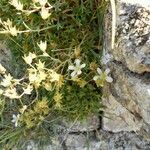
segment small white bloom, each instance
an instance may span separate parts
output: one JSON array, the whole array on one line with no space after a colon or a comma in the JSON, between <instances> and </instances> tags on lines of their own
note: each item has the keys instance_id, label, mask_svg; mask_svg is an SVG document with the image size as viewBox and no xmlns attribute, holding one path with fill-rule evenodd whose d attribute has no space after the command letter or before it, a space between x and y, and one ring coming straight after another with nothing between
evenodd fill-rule
<instances>
[{"instance_id":1,"label":"small white bloom","mask_svg":"<svg viewBox=\"0 0 150 150\"><path fill-rule=\"evenodd\" d=\"M39 47L41 51L45 52L47 48L47 41L43 42L44 41L39 41L41 42L36 44L39 46Z\"/></svg>"},{"instance_id":2,"label":"small white bloom","mask_svg":"<svg viewBox=\"0 0 150 150\"><path fill-rule=\"evenodd\" d=\"M13 0L9 3L12 5L18 10L23 10L23 4L18 0Z\"/></svg>"},{"instance_id":3,"label":"small white bloom","mask_svg":"<svg viewBox=\"0 0 150 150\"><path fill-rule=\"evenodd\" d=\"M45 66L45 62L42 63L40 59L38 63L36 63L36 65L38 70L44 70Z\"/></svg>"},{"instance_id":4,"label":"small white bloom","mask_svg":"<svg viewBox=\"0 0 150 150\"><path fill-rule=\"evenodd\" d=\"M39 70L37 77L37 79L39 83L44 80L46 79L47 75L45 71L43 70Z\"/></svg>"},{"instance_id":5,"label":"small white bloom","mask_svg":"<svg viewBox=\"0 0 150 150\"><path fill-rule=\"evenodd\" d=\"M110 70L108 67L103 73L102 70L99 68L97 68L98 75L94 76L93 80L96 81L100 79L101 80L105 80L110 83L113 81L112 77L108 76L109 72L110 74Z\"/></svg>"},{"instance_id":6,"label":"small white bloom","mask_svg":"<svg viewBox=\"0 0 150 150\"><path fill-rule=\"evenodd\" d=\"M20 99L18 98L22 97L17 94L16 88L9 88L5 90L3 95L11 99Z\"/></svg>"},{"instance_id":7,"label":"small white bloom","mask_svg":"<svg viewBox=\"0 0 150 150\"><path fill-rule=\"evenodd\" d=\"M33 86L32 85L28 85L27 88L23 88L24 94L30 95L33 89Z\"/></svg>"},{"instance_id":8,"label":"small white bloom","mask_svg":"<svg viewBox=\"0 0 150 150\"><path fill-rule=\"evenodd\" d=\"M107 68L104 73L106 76L106 81L110 83L113 81L112 77L108 76L109 72L110 74L110 70L111 69Z\"/></svg>"},{"instance_id":9,"label":"small white bloom","mask_svg":"<svg viewBox=\"0 0 150 150\"><path fill-rule=\"evenodd\" d=\"M24 56L23 58L27 64L31 65L33 59L37 57L36 56L33 52L32 54L30 51L28 56Z\"/></svg>"},{"instance_id":10,"label":"small white bloom","mask_svg":"<svg viewBox=\"0 0 150 150\"><path fill-rule=\"evenodd\" d=\"M1 89L0 90L0 95L2 95L4 91Z\"/></svg>"},{"instance_id":11,"label":"small white bloom","mask_svg":"<svg viewBox=\"0 0 150 150\"><path fill-rule=\"evenodd\" d=\"M39 2L39 0L31 0L35 3Z\"/></svg>"},{"instance_id":12,"label":"small white bloom","mask_svg":"<svg viewBox=\"0 0 150 150\"><path fill-rule=\"evenodd\" d=\"M32 83L36 81L37 79L37 70L35 69L30 68L29 70L28 68L29 74L29 79L30 83Z\"/></svg>"},{"instance_id":13,"label":"small white bloom","mask_svg":"<svg viewBox=\"0 0 150 150\"><path fill-rule=\"evenodd\" d=\"M2 26L3 25L5 29L4 30L5 33L9 33L13 36L17 36L18 31L19 32L16 28L16 27L12 25L12 20L11 22L8 18L8 20L3 22L1 21Z\"/></svg>"},{"instance_id":14,"label":"small white bloom","mask_svg":"<svg viewBox=\"0 0 150 150\"><path fill-rule=\"evenodd\" d=\"M15 115L14 113L12 117L13 118L11 122L15 124L15 127L18 127L19 117L20 119L20 114Z\"/></svg>"},{"instance_id":15,"label":"small white bloom","mask_svg":"<svg viewBox=\"0 0 150 150\"><path fill-rule=\"evenodd\" d=\"M76 76L81 74L83 72L80 70L86 66L86 64L79 64L82 62L78 59L75 59L75 63L74 61L75 65L74 66L70 65L68 68L68 70L73 70L72 74L71 72L71 77L76 77Z\"/></svg>"},{"instance_id":16,"label":"small white bloom","mask_svg":"<svg viewBox=\"0 0 150 150\"><path fill-rule=\"evenodd\" d=\"M60 77L60 75L53 71L52 71L50 75L51 77L50 81L52 82L59 81Z\"/></svg>"},{"instance_id":17,"label":"small white bloom","mask_svg":"<svg viewBox=\"0 0 150 150\"><path fill-rule=\"evenodd\" d=\"M44 18L44 20L48 18L51 14L50 12L49 14L49 8L42 7L40 13L43 20Z\"/></svg>"},{"instance_id":18,"label":"small white bloom","mask_svg":"<svg viewBox=\"0 0 150 150\"><path fill-rule=\"evenodd\" d=\"M17 36L18 31L17 30L15 26L14 27L10 27L9 30L10 34L13 36Z\"/></svg>"},{"instance_id":19,"label":"small white bloom","mask_svg":"<svg viewBox=\"0 0 150 150\"><path fill-rule=\"evenodd\" d=\"M27 107L27 105L24 105L20 110L21 115L22 114L26 111Z\"/></svg>"},{"instance_id":20,"label":"small white bloom","mask_svg":"<svg viewBox=\"0 0 150 150\"><path fill-rule=\"evenodd\" d=\"M0 63L0 74L5 74L6 70Z\"/></svg>"},{"instance_id":21,"label":"small white bloom","mask_svg":"<svg viewBox=\"0 0 150 150\"><path fill-rule=\"evenodd\" d=\"M11 84L11 82L13 78L9 73L8 75L4 75L4 78L0 84L1 85L5 87L9 87Z\"/></svg>"},{"instance_id":22,"label":"small white bloom","mask_svg":"<svg viewBox=\"0 0 150 150\"><path fill-rule=\"evenodd\" d=\"M38 0L38 2L39 2L41 6L45 6L47 2L47 0Z\"/></svg>"},{"instance_id":23,"label":"small white bloom","mask_svg":"<svg viewBox=\"0 0 150 150\"><path fill-rule=\"evenodd\" d=\"M112 58L112 56L111 55L107 53L108 54L105 54L102 58L102 64L107 64Z\"/></svg>"},{"instance_id":24,"label":"small white bloom","mask_svg":"<svg viewBox=\"0 0 150 150\"><path fill-rule=\"evenodd\" d=\"M94 76L93 80L95 81L102 78L101 77L100 75L102 74L102 70L99 68L97 68L98 75Z\"/></svg>"}]
</instances>

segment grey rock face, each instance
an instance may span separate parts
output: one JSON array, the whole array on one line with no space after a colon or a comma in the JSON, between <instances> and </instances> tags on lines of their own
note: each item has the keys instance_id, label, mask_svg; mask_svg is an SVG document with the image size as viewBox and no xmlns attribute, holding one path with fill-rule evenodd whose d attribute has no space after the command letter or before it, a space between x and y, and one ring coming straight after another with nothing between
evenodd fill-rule
<instances>
[{"instance_id":1,"label":"grey rock face","mask_svg":"<svg viewBox=\"0 0 150 150\"><path fill-rule=\"evenodd\" d=\"M70 132L70 133L73 132L81 132L92 131L98 129L100 125L100 121L98 116L92 116L88 117L85 121L84 119L81 123L81 121L69 122L65 120L61 122L61 127L63 124L64 129Z\"/></svg>"},{"instance_id":2,"label":"grey rock face","mask_svg":"<svg viewBox=\"0 0 150 150\"><path fill-rule=\"evenodd\" d=\"M125 3L125 0L117 1L117 18L116 39L115 48L112 50L110 45L111 41L110 17L110 13L106 18L106 30L108 31L105 36L105 40L106 44L104 57L106 57L108 54L112 56L107 63L106 66L111 68L112 72L112 76L114 80L112 84L108 86L105 86L104 92L107 91L109 96L105 98L104 102L107 107L106 114L111 119L103 118L103 129L114 132L125 131L134 131L139 133L144 136L148 139L150 138L150 97L150 45L149 41L150 37L150 3L146 6L143 7L139 5L135 4Z\"/></svg>"},{"instance_id":3,"label":"grey rock face","mask_svg":"<svg viewBox=\"0 0 150 150\"><path fill-rule=\"evenodd\" d=\"M12 56L11 52L8 48L4 42L0 42L0 62L8 71L12 71L12 66L11 64L12 60Z\"/></svg>"},{"instance_id":4,"label":"grey rock face","mask_svg":"<svg viewBox=\"0 0 150 150\"><path fill-rule=\"evenodd\" d=\"M126 132L112 133L106 132L101 130L101 131L96 133L95 135L91 135L90 138L86 135L85 134L69 135L66 141L67 150L88 150L86 149L93 150L148 150L150 147L150 142L149 142L145 140L141 137L132 132Z\"/></svg>"},{"instance_id":5,"label":"grey rock face","mask_svg":"<svg viewBox=\"0 0 150 150\"><path fill-rule=\"evenodd\" d=\"M141 7L137 5L133 5L120 2L117 2L117 28L116 42L114 50L112 50L108 48L108 51L113 54L115 60L122 62L127 68L134 72L141 73L146 72L150 72L150 6L145 8Z\"/></svg>"},{"instance_id":6,"label":"grey rock face","mask_svg":"<svg viewBox=\"0 0 150 150\"><path fill-rule=\"evenodd\" d=\"M110 133L108 133L110 134L104 133L102 134L107 134L107 135L106 141L108 142L108 150L148 150L150 147L150 143L139 136L138 137L135 133L129 132L120 132L116 134Z\"/></svg>"}]
</instances>

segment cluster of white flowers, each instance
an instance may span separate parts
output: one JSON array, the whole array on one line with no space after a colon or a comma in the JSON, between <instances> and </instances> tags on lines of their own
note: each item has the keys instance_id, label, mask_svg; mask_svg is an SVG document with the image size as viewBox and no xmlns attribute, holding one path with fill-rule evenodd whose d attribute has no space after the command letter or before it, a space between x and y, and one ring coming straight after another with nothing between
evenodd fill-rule
<instances>
[{"instance_id":1,"label":"cluster of white flowers","mask_svg":"<svg viewBox=\"0 0 150 150\"><path fill-rule=\"evenodd\" d=\"M27 77L30 83L24 82L24 78L20 79L14 79L10 74L6 74L6 69L0 63L0 73L2 76L2 80L0 83L0 94L5 96L11 99L17 99L21 98L24 94L30 95L32 92L34 88L38 88L40 86L44 86L47 90L47 84L49 84L53 82L58 82L60 78L61 75L55 72L54 70L45 68L45 62L43 62L38 58L39 56L34 53L29 52L29 54L28 55L24 55L23 59L29 66L27 70L28 70L28 75ZM44 42L41 41L39 45L37 42L37 44L42 51L43 53L42 57L43 56L48 56L47 52L46 51L47 46L46 41ZM17 93L17 89L16 88L18 84L20 88L21 86L23 91L21 94L19 94ZM35 59L36 64L35 62L33 66L32 64L35 58L36 59L38 59L38 63Z\"/></svg>"},{"instance_id":2,"label":"cluster of white flowers","mask_svg":"<svg viewBox=\"0 0 150 150\"><path fill-rule=\"evenodd\" d=\"M22 3L18 0L11 0L10 3L10 4L16 8L18 10L26 13L29 14L36 11L40 11L40 14L42 18L43 19L45 20L46 19L51 15L50 10L53 8L52 5L49 4L47 0L33 0L34 5L33 10L29 11L31 10L24 10L23 7L24 7ZM39 4L41 6L39 6L35 4Z\"/></svg>"},{"instance_id":3,"label":"cluster of white flowers","mask_svg":"<svg viewBox=\"0 0 150 150\"><path fill-rule=\"evenodd\" d=\"M74 64L76 65L70 65L68 68L68 70L72 70L73 72L71 74L72 79L74 77L78 77L76 76L81 75L82 71L82 69L86 66L85 62L84 64L81 64L81 60L77 59L76 58ZM113 81L112 77L108 75L110 73L110 69L108 67L103 73L102 70L99 68L97 68L97 71L98 75L94 76L93 80L95 81L100 80L105 80L110 83Z\"/></svg>"},{"instance_id":4,"label":"cluster of white flowers","mask_svg":"<svg viewBox=\"0 0 150 150\"><path fill-rule=\"evenodd\" d=\"M3 34L8 33L9 33L13 36L17 36L17 32L18 33L20 32L15 28L17 27L12 25L12 21L9 20L9 19L6 21L2 21L0 18L0 23L3 27L3 31L0 31L0 33L5 33Z\"/></svg>"}]
</instances>

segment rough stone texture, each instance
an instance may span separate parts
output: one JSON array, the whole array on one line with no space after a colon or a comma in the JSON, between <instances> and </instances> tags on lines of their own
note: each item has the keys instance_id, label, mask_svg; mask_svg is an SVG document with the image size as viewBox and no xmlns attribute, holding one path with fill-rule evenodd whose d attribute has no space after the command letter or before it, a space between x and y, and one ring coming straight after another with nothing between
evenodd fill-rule
<instances>
[{"instance_id":1,"label":"rough stone texture","mask_svg":"<svg viewBox=\"0 0 150 150\"><path fill-rule=\"evenodd\" d=\"M89 137L85 134L72 134L68 135L68 137L66 141L66 144L67 150L88 150L86 149L93 150L148 150L150 147L150 143L134 133L130 132L126 132L112 133L107 132L100 130L102 131L95 133L97 134L93 134Z\"/></svg>"},{"instance_id":2,"label":"rough stone texture","mask_svg":"<svg viewBox=\"0 0 150 150\"><path fill-rule=\"evenodd\" d=\"M111 94L109 97L103 100L105 105L107 106L107 109L105 111L106 117L103 118L103 129L109 131L115 132L126 131L135 131L140 130L140 129L142 125L142 121L137 119L131 112L124 107L118 102L115 99ZM133 107L134 109L134 104ZM108 119L107 117L108 115Z\"/></svg>"},{"instance_id":3,"label":"rough stone texture","mask_svg":"<svg viewBox=\"0 0 150 150\"><path fill-rule=\"evenodd\" d=\"M105 143L97 139L96 138L94 135L89 135L81 134L77 135L79 134L71 134L69 135L68 136L68 137L66 141L66 146L68 149L66 150L88 150L86 149L95 150L100 150L102 148L102 144L104 148L105 147L107 146L104 144Z\"/></svg>"},{"instance_id":4,"label":"rough stone texture","mask_svg":"<svg viewBox=\"0 0 150 150\"><path fill-rule=\"evenodd\" d=\"M81 132L92 131L98 129L100 126L100 122L99 117L95 116L92 116L88 118L87 119L82 121L83 122L77 121L73 122L69 122L64 120L65 121L61 122L61 126L65 127L64 128L70 132Z\"/></svg>"},{"instance_id":5,"label":"rough stone texture","mask_svg":"<svg viewBox=\"0 0 150 150\"><path fill-rule=\"evenodd\" d=\"M104 131L100 132L101 136L100 140L101 139L103 139L104 142L106 142L107 148L105 149L101 149L104 150L148 150L150 148L150 144L149 142L145 140L141 137L132 132L125 132L113 133L103 132Z\"/></svg>"},{"instance_id":6,"label":"rough stone texture","mask_svg":"<svg viewBox=\"0 0 150 150\"><path fill-rule=\"evenodd\" d=\"M113 83L109 86L105 86L104 92L108 91L108 97L104 102L107 107L107 111L106 116L114 118L112 119L103 118L103 128L110 131L114 132L121 131L135 131L150 140L150 77L150 0L147 5L143 5L132 3L124 3L124 0L119 0L121 1L117 1L117 18L116 39L115 48L112 50L110 45L111 41L111 22L110 24L111 13L109 12L106 18L106 24L105 26L108 34L105 35L106 44L105 51L103 59L107 67L110 67L112 71L112 76L114 79ZM120 118L117 117L120 116Z\"/></svg>"},{"instance_id":7,"label":"rough stone texture","mask_svg":"<svg viewBox=\"0 0 150 150\"><path fill-rule=\"evenodd\" d=\"M11 64L12 60L12 56L11 52L7 47L5 43L1 41L0 44L0 62L7 70L11 72L12 70L12 65Z\"/></svg>"},{"instance_id":8,"label":"rough stone texture","mask_svg":"<svg viewBox=\"0 0 150 150\"><path fill-rule=\"evenodd\" d=\"M145 8L141 7L138 5L133 5L120 2L118 2L117 5L117 31L116 42L114 50L111 50L110 46L109 45L108 51L113 54L115 60L122 62L124 65L132 71L137 73L150 72L150 6ZM110 38L111 36L107 37ZM106 39L109 40L110 42L110 39Z\"/></svg>"}]
</instances>

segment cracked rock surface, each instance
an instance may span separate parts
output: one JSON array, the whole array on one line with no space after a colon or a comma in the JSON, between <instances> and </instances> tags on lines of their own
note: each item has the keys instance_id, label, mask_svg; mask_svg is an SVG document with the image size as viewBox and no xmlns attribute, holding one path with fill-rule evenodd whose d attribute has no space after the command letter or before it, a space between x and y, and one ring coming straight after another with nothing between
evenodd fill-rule
<instances>
[{"instance_id":1,"label":"cracked rock surface","mask_svg":"<svg viewBox=\"0 0 150 150\"><path fill-rule=\"evenodd\" d=\"M114 80L112 84L104 87L106 88L103 90L108 92L108 96L104 99L104 103L107 107L105 115L109 118L103 118L103 130L114 132L129 131L129 133L133 131L147 139L150 140L150 4L147 0L147 5L142 6L144 5L125 3L124 0L117 1L117 18L116 39L115 48L112 50L110 45L111 41L111 29L110 18L111 10L106 17L105 28L109 32L105 34L105 52L103 57L108 61L104 64L111 69L111 73Z\"/></svg>"},{"instance_id":2,"label":"cracked rock surface","mask_svg":"<svg viewBox=\"0 0 150 150\"><path fill-rule=\"evenodd\" d=\"M111 50L111 48L108 44L108 49L107 47L108 52L113 54L114 59L121 62L130 70L134 72L139 73L150 72L150 5L147 7L142 7L138 5L133 5L126 3L121 2L117 2L117 17L116 38L116 42L114 50ZM108 17L108 20L106 26L106 30L110 28L111 26ZM106 40L110 41L111 36L108 36Z\"/></svg>"}]
</instances>

